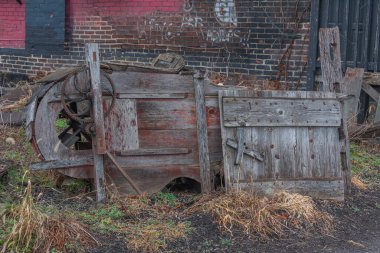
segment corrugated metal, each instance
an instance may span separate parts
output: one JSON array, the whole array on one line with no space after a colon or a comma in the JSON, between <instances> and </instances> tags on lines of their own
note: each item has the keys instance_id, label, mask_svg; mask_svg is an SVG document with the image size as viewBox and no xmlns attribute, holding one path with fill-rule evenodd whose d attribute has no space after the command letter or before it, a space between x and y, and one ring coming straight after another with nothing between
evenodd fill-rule
<instances>
[{"instance_id":1,"label":"corrugated metal","mask_svg":"<svg viewBox=\"0 0 380 253\"><path fill-rule=\"evenodd\" d=\"M319 28L331 27L338 26L340 30L341 40L341 45L342 65L344 69L347 67L361 67L368 71L380 72L380 52L379 48L380 40L380 0L313 0L311 15L312 19L311 31L311 35L318 33ZM320 65L318 61L319 54L318 49L318 40L312 37L310 44L308 78L308 90L313 88L315 74L319 69ZM317 19L317 23L313 23Z\"/></svg>"}]
</instances>

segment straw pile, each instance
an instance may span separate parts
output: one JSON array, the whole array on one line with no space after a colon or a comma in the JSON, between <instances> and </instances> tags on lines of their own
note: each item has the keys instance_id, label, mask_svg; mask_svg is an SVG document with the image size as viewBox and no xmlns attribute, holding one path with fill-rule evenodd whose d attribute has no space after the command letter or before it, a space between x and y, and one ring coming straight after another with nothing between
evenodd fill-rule
<instances>
[{"instance_id":1,"label":"straw pile","mask_svg":"<svg viewBox=\"0 0 380 253\"><path fill-rule=\"evenodd\" d=\"M329 232L332 228L332 217L327 213L318 210L312 198L298 194L283 192L276 192L272 197L263 197L244 192L235 192L217 196L210 196L204 197L187 211L188 213L202 211L211 214L216 220L222 228L232 233L234 228L242 229L248 235L256 234L262 239L267 239L273 236L281 237L286 236L288 232L296 230L305 232L311 229L317 230L321 232Z\"/></svg>"}]
</instances>

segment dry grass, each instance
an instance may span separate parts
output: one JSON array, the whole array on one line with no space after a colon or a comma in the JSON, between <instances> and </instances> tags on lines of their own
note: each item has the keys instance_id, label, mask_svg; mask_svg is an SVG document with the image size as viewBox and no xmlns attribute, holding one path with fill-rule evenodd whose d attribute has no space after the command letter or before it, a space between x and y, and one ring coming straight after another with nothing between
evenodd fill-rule
<instances>
[{"instance_id":1,"label":"dry grass","mask_svg":"<svg viewBox=\"0 0 380 253\"><path fill-rule=\"evenodd\" d=\"M146 221L137 223L133 225L128 229L127 236L128 244L129 248L135 250L139 250L143 252L157 252L163 250L167 247L167 242L186 237L189 227L187 223L182 222L177 224L173 222L160 220L148 220Z\"/></svg>"},{"instance_id":2,"label":"dry grass","mask_svg":"<svg viewBox=\"0 0 380 253\"><path fill-rule=\"evenodd\" d=\"M361 181L358 177L354 176L355 177L352 177L351 181L354 186L361 190L367 190L369 186L369 185Z\"/></svg>"},{"instance_id":3,"label":"dry grass","mask_svg":"<svg viewBox=\"0 0 380 253\"><path fill-rule=\"evenodd\" d=\"M216 196L205 196L200 201L186 211L193 212L202 211L213 215L222 228L232 233L234 228L243 229L246 234L250 235L254 233L258 235L261 239L266 239L272 236L283 237L291 230L306 231L312 228L325 232L332 230L332 217L328 214L318 210L313 200L309 197L298 194L293 194L285 192L277 192L271 197L262 197L243 192L235 192Z\"/></svg>"},{"instance_id":4,"label":"dry grass","mask_svg":"<svg viewBox=\"0 0 380 253\"><path fill-rule=\"evenodd\" d=\"M32 96L32 89L30 85L28 83L24 82L20 82L20 84L17 84L17 87L20 87L21 90L24 95L23 95L16 101L11 101L3 100L0 105L0 112L4 112L11 111L19 110L25 107L29 100Z\"/></svg>"},{"instance_id":5,"label":"dry grass","mask_svg":"<svg viewBox=\"0 0 380 253\"><path fill-rule=\"evenodd\" d=\"M32 195L31 184L29 180L24 197L20 205L16 205L9 211L5 215L3 220L13 220L14 222L11 232L7 235L1 252L49 252L53 249L63 252L65 252L70 245L89 245L97 242L80 223L72 219L68 219L65 217L44 214L35 207Z\"/></svg>"}]
</instances>

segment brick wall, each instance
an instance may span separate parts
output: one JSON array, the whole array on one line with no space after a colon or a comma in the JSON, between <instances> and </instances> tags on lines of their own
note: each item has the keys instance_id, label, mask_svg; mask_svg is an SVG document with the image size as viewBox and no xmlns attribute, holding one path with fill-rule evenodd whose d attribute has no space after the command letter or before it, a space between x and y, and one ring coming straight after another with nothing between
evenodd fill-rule
<instances>
[{"instance_id":1,"label":"brick wall","mask_svg":"<svg viewBox=\"0 0 380 253\"><path fill-rule=\"evenodd\" d=\"M13 0L2 0L0 3L0 48L25 48L25 5L21 5Z\"/></svg>"},{"instance_id":2,"label":"brick wall","mask_svg":"<svg viewBox=\"0 0 380 253\"><path fill-rule=\"evenodd\" d=\"M31 56L27 53L21 56L1 54L0 69L34 75L39 70L48 71L61 66L68 66L82 62L85 42L100 42L103 60L146 62L161 52L174 52L183 55L190 67L207 69L216 72L249 74L258 80L264 80L268 83L276 83L280 79L285 86L302 84L305 80L307 58L309 27L309 0L179 0L91 0L67 0L66 5L66 27L64 52L47 55L42 51Z\"/></svg>"}]
</instances>

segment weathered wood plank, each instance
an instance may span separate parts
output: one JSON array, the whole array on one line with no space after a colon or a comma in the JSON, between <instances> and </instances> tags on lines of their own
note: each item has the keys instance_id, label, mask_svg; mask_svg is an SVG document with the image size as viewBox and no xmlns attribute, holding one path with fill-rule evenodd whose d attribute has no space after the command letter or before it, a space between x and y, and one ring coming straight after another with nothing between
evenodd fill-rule
<instances>
[{"instance_id":1,"label":"weathered wood plank","mask_svg":"<svg viewBox=\"0 0 380 253\"><path fill-rule=\"evenodd\" d=\"M363 78L363 83L370 85L376 86L380 86L380 73L366 72L365 71ZM380 42L376 42L379 44Z\"/></svg>"},{"instance_id":2,"label":"weathered wood plank","mask_svg":"<svg viewBox=\"0 0 380 253\"><path fill-rule=\"evenodd\" d=\"M41 170L62 169L72 168L84 166L89 166L94 165L94 163L93 158L80 158L82 159L68 160L62 160L46 161L35 163L30 164L29 166L29 170L36 171Z\"/></svg>"},{"instance_id":3,"label":"weathered wood plank","mask_svg":"<svg viewBox=\"0 0 380 253\"><path fill-rule=\"evenodd\" d=\"M212 188L212 184L210 166L210 162L208 144L207 124L206 115L205 92L204 83L204 79L198 72L194 77L195 100L196 104L197 131L199 152L199 158L201 179L202 191L203 193L211 192Z\"/></svg>"},{"instance_id":4,"label":"weathered wood plank","mask_svg":"<svg viewBox=\"0 0 380 253\"><path fill-rule=\"evenodd\" d=\"M188 95L185 93L175 93L161 94L139 93L141 94L119 93L117 96L118 98L123 99L182 99L187 97Z\"/></svg>"},{"instance_id":5,"label":"weathered wood plank","mask_svg":"<svg viewBox=\"0 0 380 253\"><path fill-rule=\"evenodd\" d=\"M343 180L340 171L340 151L338 130L341 120L341 107L336 94L317 92L291 92L287 91L273 92L266 91L262 92L250 91L219 91L220 114L221 125L224 169L227 191L233 188L253 190L257 193L271 189L271 185L277 185L292 184L296 192L304 192L307 187L306 183L301 187L296 187L293 182L304 181L324 181ZM231 99L231 105L234 97L238 101L242 99L251 99L255 101L267 100L269 105L273 101L280 100L291 101L304 100L304 106L299 108L301 118L304 114L300 111L310 109L308 105L317 101L321 101L323 106L327 106L326 111L333 110L330 104L323 104L324 101L336 103L338 124L331 126L272 126L259 126L246 126L238 125L234 127L227 127L225 123L226 119L226 106L225 99ZM243 129L245 151L251 147L264 155L262 163L244 155L243 161L238 165L234 164L237 151L227 145L232 139L237 146L238 133L237 129ZM328 189L327 183L325 188L321 189L311 187L309 195L327 198L336 189ZM335 198L343 199L343 191L337 191ZM245 111L249 113L252 107L241 108L241 112ZM283 109L283 106L272 103L273 106ZM257 111L266 107L258 104Z\"/></svg>"},{"instance_id":6,"label":"weathered wood plank","mask_svg":"<svg viewBox=\"0 0 380 253\"><path fill-rule=\"evenodd\" d=\"M105 118L105 139L109 150L116 151L121 151L135 149L139 149L138 128L138 122L136 108L136 101L133 99L117 99L114 104L114 106L107 118ZM107 105L108 108L108 102Z\"/></svg>"},{"instance_id":7,"label":"weathered wood plank","mask_svg":"<svg viewBox=\"0 0 380 253\"><path fill-rule=\"evenodd\" d=\"M350 155L349 142L349 138L347 124L347 119L343 112L342 108L342 116L341 125L339 128L339 135L341 151L341 165L343 177L345 185L344 190L345 195L350 195L351 193L351 184L352 175L351 166ZM344 109L345 100L341 101L342 107Z\"/></svg>"},{"instance_id":8,"label":"weathered wood plank","mask_svg":"<svg viewBox=\"0 0 380 253\"><path fill-rule=\"evenodd\" d=\"M187 148L152 148L148 149L141 149L129 150L119 151L115 151L116 154L120 156L143 156L162 155L172 155L187 154L191 152L191 150Z\"/></svg>"},{"instance_id":9,"label":"weathered wood plank","mask_svg":"<svg viewBox=\"0 0 380 253\"><path fill-rule=\"evenodd\" d=\"M94 158L95 179L94 177L96 191L97 202L104 202L106 199L105 181L104 168L104 159L103 155L105 154L107 149L105 139L104 119L103 108L102 94L100 80L100 64L99 51L98 44L86 44L85 49L86 61L88 66L90 70L91 81L92 99L92 105L93 107L92 116L94 120L95 130L95 134L92 138L92 147Z\"/></svg>"},{"instance_id":10,"label":"weathered wood plank","mask_svg":"<svg viewBox=\"0 0 380 253\"><path fill-rule=\"evenodd\" d=\"M346 118L349 122L349 126L355 127L357 120L357 114L359 103L361 89L362 85L362 81L364 73L364 69L359 69L347 68L346 73L344 77L342 86L343 90L341 92L347 95L353 96L343 105L347 106L343 109Z\"/></svg>"},{"instance_id":11,"label":"weathered wood plank","mask_svg":"<svg viewBox=\"0 0 380 253\"><path fill-rule=\"evenodd\" d=\"M122 168L113 156L112 154L107 151L106 152L107 157L108 157L112 162L115 166L120 172L132 187L140 196L142 193L142 192L125 170Z\"/></svg>"},{"instance_id":12,"label":"weathered wood plank","mask_svg":"<svg viewBox=\"0 0 380 253\"><path fill-rule=\"evenodd\" d=\"M190 75L185 76L176 74L148 73L135 72L131 71L115 71L110 75L115 84L115 93L145 94L172 94L174 89L176 93L181 93L194 94L194 89L192 76Z\"/></svg>"},{"instance_id":13,"label":"weathered wood plank","mask_svg":"<svg viewBox=\"0 0 380 253\"><path fill-rule=\"evenodd\" d=\"M256 151L248 148L247 146L243 146L247 148L241 148L243 154L247 155L251 157L260 161L263 161L264 159L262 155ZM231 139L227 139L226 145L234 149L238 150L238 143L235 141Z\"/></svg>"},{"instance_id":14,"label":"weathered wood plank","mask_svg":"<svg viewBox=\"0 0 380 253\"><path fill-rule=\"evenodd\" d=\"M341 85L343 76L342 75L341 59L340 50L340 41L339 30L338 26L333 28L320 28L319 35L320 56L321 68L322 69L323 91L334 91L339 92L342 90Z\"/></svg>"},{"instance_id":15,"label":"weathered wood plank","mask_svg":"<svg viewBox=\"0 0 380 253\"><path fill-rule=\"evenodd\" d=\"M330 199L334 200L343 201L344 199L344 184L343 180L315 180L312 179L308 180L291 180L287 181L283 180L266 181L248 183L240 182L237 184L230 185L231 189L242 189L255 192L256 194L273 195L276 191L281 190L294 193L298 193L320 199Z\"/></svg>"},{"instance_id":16,"label":"weathered wood plank","mask_svg":"<svg viewBox=\"0 0 380 253\"><path fill-rule=\"evenodd\" d=\"M373 99L376 101L378 101L380 98L380 94L377 90L372 87L371 86L371 85L364 83L362 85L362 89Z\"/></svg>"},{"instance_id":17,"label":"weathered wood plank","mask_svg":"<svg viewBox=\"0 0 380 253\"><path fill-rule=\"evenodd\" d=\"M375 112L374 124L380 123L380 98L377 102L376 113Z\"/></svg>"},{"instance_id":18,"label":"weathered wood plank","mask_svg":"<svg viewBox=\"0 0 380 253\"><path fill-rule=\"evenodd\" d=\"M96 148L96 154L105 154L106 150L104 123L103 105L102 96L100 77L100 64L99 51L98 44L92 43L88 43L90 44L86 44L86 61L88 65L90 70L91 82L92 95L93 113L92 115L94 119L95 129L96 134L95 138Z\"/></svg>"},{"instance_id":19,"label":"weathered wood plank","mask_svg":"<svg viewBox=\"0 0 380 253\"><path fill-rule=\"evenodd\" d=\"M234 98L224 97L223 102L224 125L227 127L250 126L340 126L340 106L339 102L332 100L318 100L296 99L277 99L249 98Z\"/></svg>"},{"instance_id":20,"label":"weathered wood plank","mask_svg":"<svg viewBox=\"0 0 380 253\"><path fill-rule=\"evenodd\" d=\"M243 157L243 150L244 146L243 142L245 138L244 133L244 132L243 128L239 127L238 127L236 131L237 141L237 150L235 160L235 165L240 165L242 161Z\"/></svg>"}]
</instances>

